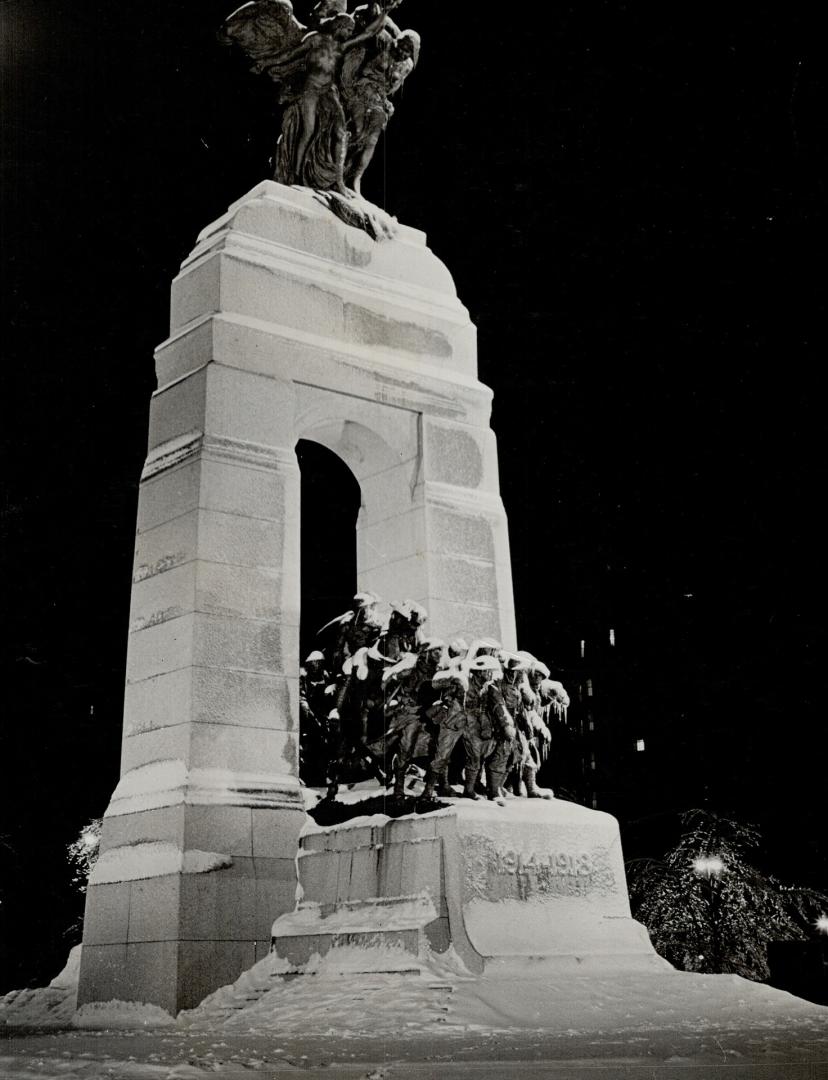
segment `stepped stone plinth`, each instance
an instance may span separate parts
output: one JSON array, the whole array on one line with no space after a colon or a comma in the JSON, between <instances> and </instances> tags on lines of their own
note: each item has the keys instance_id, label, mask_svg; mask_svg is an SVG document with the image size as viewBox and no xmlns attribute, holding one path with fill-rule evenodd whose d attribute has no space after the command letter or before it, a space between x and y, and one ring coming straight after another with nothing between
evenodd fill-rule
<instances>
[{"instance_id":1,"label":"stepped stone plinth","mask_svg":"<svg viewBox=\"0 0 828 1080\"><path fill-rule=\"evenodd\" d=\"M645 928L631 918L618 826L612 816L563 801L511 799L504 804L460 800L430 814L396 819L362 818L324 829L307 826L301 839L299 860L300 900L296 910L274 921L273 950L299 972L317 956L326 956L326 971L336 970L336 956L341 954L345 971L418 970L430 951L443 953L451 946L472 974L513 972L534 975L564 971L662 971L671 967L654 952Z\"/></svg>"}]
</instances>

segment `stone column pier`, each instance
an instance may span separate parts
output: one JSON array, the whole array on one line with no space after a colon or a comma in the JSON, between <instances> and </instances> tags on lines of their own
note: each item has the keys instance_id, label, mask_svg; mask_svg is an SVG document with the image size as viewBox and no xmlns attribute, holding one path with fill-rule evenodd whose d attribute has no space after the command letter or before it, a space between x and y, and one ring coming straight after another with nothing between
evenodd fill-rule
<instances>
[{"instance_id":1,"label":"stone column pier","mask_svg":"<svg viewBox=\"0 0 828 1080\"><path fill-rule=\"evenodd\" d=\"M266 953L273 919L295 907L297 837L305 819L298 778L299 561L300 489L295 447L299 438L320 442L342 457L361 484L362 502L357 528L358 585L389 598L418 600L430 611L429 631L442 637L491 635L516 646L507 525L499 490L495 437L490 429L491 392L477 380L476 333L445 266L428 250L423 234L402 226L396 239L379 242L335 219L311 192L264 181L203 232L172 286L171 334L155 354L158 385L151 406L149 448L140 491L128 653L121 776L104 819L102 854L91 878L87 901L79 1003L117 998L155 1003L173 1012L194 1005Z\"/></svg>"}]
</instances>

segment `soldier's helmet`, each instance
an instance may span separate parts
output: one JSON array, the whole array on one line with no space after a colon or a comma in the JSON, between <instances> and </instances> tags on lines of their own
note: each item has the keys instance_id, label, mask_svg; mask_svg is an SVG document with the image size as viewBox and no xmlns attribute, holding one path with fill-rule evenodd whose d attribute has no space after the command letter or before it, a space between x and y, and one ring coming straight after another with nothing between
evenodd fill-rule
<instances>
[{"instance_id":1,"label":"soldier's helmet","mask_svg":"<svg viewBox=\"0 0 828 1080\"><path fill-rule=\"evenodd\" d=\"M421 605L409 599L399 602L392 602L391 607L393 612L400 616L414 628L422 626L428 620L428 614L426 609Z\"/></svg>"},{"instance_id":2,"label":"soldier's helmet","mask_svg":"<svg viewBox=\"0 0 828 1080\"><path fill-rule=\"evenodd\" d=\"M442 640L435 638L426 638L417 647L417 667L427 675L432 675L436 670L445 666L445 644Z\"/></svg>"},{"instance_id":3,"label":"soldier's helmet","mask_svg":"<svg viewBox=\"0 0 828 1080\"><path fill-rule=\"evenodd\" d=\"M415 628L423 626L428 619L428 612L423 606L408 599L405 603L409 611L409 621Z\"/></svg>"},{"instance_id":4,"label":"soldier's helmet","mask_svg":"<svg viewBox=\"0 0 828 1080\"><path fill-rule=\"evenodd\" d=\"M363 625L381 630L383 623L383 619L379 609L381 599L378 595L371 592L363 592L355 594L353 600L356 621Z\"/></svg>"},{"instance_id":5,"label":"soldier's helmet","mask_svg":"<svg viewBox=\"0 0 828 1080\"><path fill-rule=\"evenodd\" d=\"M375 606L380 602L380 597L372 592L366 591L355 594L353 598L353 603L356 608L367 608Z\"/></svg>"},{"instance_id":6,"label":"soldier's helmet","mask_svg":"<svg viewBox=\"0 0 828 1080\"><path fill-rule=\"evenodd\" d=\"M445 652L446 647L444 641L438 638L426 638L418 644L418 653L422 656L430 653L434 651L439 651L442 656Z\"/></svg>"},{"instance_id":7,"label":"soldier's helmet","mask_svg":"<svg viewBox=\"0 0 828 1080\"><path fill-rule=\"evenodd\" d=\"M535 659L530 667L532 674L540 674L543 679L549 679L551 674L550 670L545 663L539 660Z\"/></svg>"},{"instance_id":8,"label":"soldier's helmet","mask_svg":"<svg viewBox=\"0 0 828 1080\"><path fill-rule=\"evenodd\" d=\"M458 637L450 642L448 646L448 653L451 658L463 658L468 654L469 648L468 644L463 637Z\"/></svg>"},{"instance_id":9,"label":"soldier's helmet","mask_svg":"<svg viewBox=\"0 0 828 1080\"><path fill-rule=\"evenodd\" d=\"M569 707L570 703L570 697L561 683L547 678L542 681L540 685L540 689L542 694L546 699L555 703L565 709Z\"/></svg>"},{"instance_id":10,"label":"soldier's helmet","mask_svg":"<svg viewBox=\"0 0 828 1080\"><path fill-rule=\"evenodd\" d=\"M468 670L471 674L484 673L490 678L495 679L502 678L503 672L501 664L494 656L488 655L479 655L472 660L468 666Z\"/></svg>"},{"instance_id":11,"label":"soldier's helmet","mask_svg":"<svg viewBox=\"0 0 828 1080\"><path fill-rule=\"evenodd\" d=\"M530 669L530 663L526 658L519 653L513 653L502 649L499 654L499 659L504 669L508 671L525 671Z\"/></svg>"},{"instance_id":12,"label":"soldier's helmet","mask_svg":"<svg viewBox=\"0 0 828 1080\"><path fill-rule=\"evenodd\" d=\"M432 687L437 691L443 693L447 693L458 696L464 695L468 687L468 679L466 674L456 669L444 669L437 672L432 680Z\"/></svg>"},{"instance_id":13,"label":"soldier's helmet","mask_svg":"<svg viewBox=\"0 0 828 1080\"><path fill-rule=\"evenodd\" d=\"M495 656L501 650L501 643L492 638L481 638L474 640L469 648L468 655L469 659L473 659L478 656L483 655Z\"/></svg>"}]
</instances>

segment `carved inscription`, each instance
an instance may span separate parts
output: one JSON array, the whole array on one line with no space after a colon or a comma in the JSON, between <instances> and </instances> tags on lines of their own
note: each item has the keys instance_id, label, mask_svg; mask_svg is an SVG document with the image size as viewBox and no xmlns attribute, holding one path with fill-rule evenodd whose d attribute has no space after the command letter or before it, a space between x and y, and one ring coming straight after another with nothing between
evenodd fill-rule
<instances>
[{"instance_id":1,"label":"carved inscription","mask_svg":"<svg viewBox=\"0 0 828 1080\"><path fill-rule=\"evenodd\" d=\"M595 863L592 853L584 851L576 853L552 852L539 855L532 853L526 857L521 852L508 851L504 852L498 851L495 855L494 874L508 878L513 883L520 899L527 899L534 895L583 896L592 889Z\"/></svg>"},{"instance_id":2,"label":"carved inscription","mask_svg":"<svg viewBox=\"0 0 828 1080\"><path fill-rule=\"evenodd\" d=\"M585 851L574 854L555 852L539 857L533 853L527 857L520 853L512 851L502 852L498 851L495 856L496 864L496 872L505 874L541 872L547 875L558 875L588 877L594 873L594 858L591 852Z\"/></svg>"},{"instance_id":3,"label":"carved inscription","mask_svg":"<svg viewBox=\"0 0 828 1080\"><path fill-rule=\"evenodd\" d=\"M463 839L465 862L464 892L466 900L477 898L492 901L511 899L527 900L548 898L585 897L595 894L605 895L616 890L615 879L604 849L577 850L525 851L497 847L490 837L466 835Z\"/></svg>"}]
</instances>

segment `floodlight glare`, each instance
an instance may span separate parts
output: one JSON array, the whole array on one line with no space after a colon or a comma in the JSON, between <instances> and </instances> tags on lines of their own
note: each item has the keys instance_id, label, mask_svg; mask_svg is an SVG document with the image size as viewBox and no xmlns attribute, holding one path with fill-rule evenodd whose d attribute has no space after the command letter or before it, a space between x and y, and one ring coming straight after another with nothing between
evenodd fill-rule
<instances>
[{"instance_id":1,"label":"floodlight glare","mask_svg":"<svg viewBox=\"0 0 828 1080\"><path fill-rule=\"evenodd\" d=\"M719 877L725 869L723 860L718 856L700 856L693 860L693 868L695 873L700 876L709 877Z\"/></svg>"}]
</instances>

